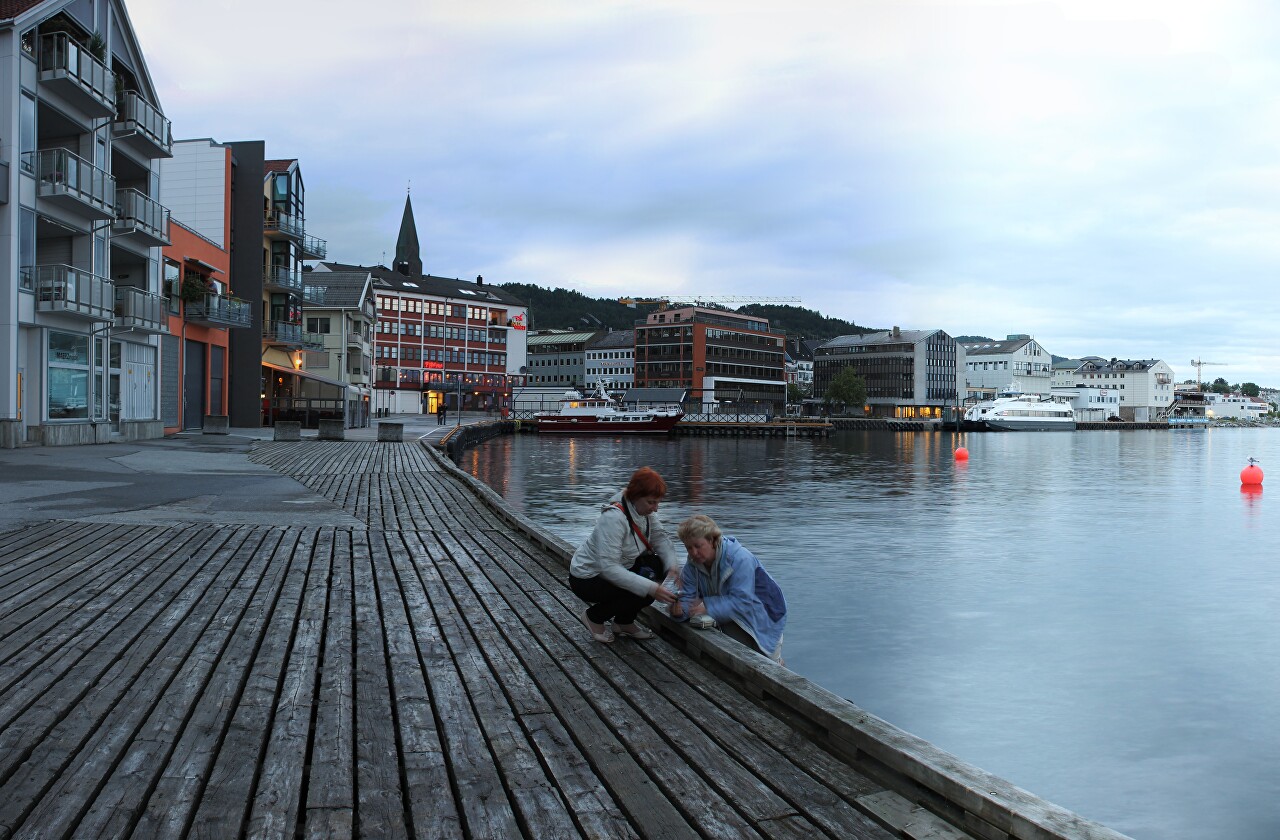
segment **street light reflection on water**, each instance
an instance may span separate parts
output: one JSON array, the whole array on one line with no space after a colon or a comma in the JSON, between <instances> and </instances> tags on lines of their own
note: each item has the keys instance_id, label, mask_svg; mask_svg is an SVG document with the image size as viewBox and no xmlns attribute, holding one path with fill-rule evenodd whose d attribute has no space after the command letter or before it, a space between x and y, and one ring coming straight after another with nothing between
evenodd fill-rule
<instances>
[{"instance_id":1,"label":"street light reflection on water","mask_svg":"<svg viewBox=\"0 0 1280 840\"><path fill-rule=\"evenodd\" d=\"M1280 567L1269 550L1280 538L1280 518L1268 512L1265 492L1241 492L1238 474L1250 456L1275 463L1280 441L1274 430L1216 429L1205 432L1093 432L977 434L841 433L828 440L507 436L467 453L462 465L532 519L575 545L587 536L603 504L639 466L653 466L669 483L660 515L670 528L692 513L707 513L758 555L785 591L789 607L787 666L882 718L1028 790L1138 838L1273 838L1280 835L1280 686L1273 605L1280 599ZM970 450L969 463L953 460L959 444Z\"/></svg>"}]
</instances>

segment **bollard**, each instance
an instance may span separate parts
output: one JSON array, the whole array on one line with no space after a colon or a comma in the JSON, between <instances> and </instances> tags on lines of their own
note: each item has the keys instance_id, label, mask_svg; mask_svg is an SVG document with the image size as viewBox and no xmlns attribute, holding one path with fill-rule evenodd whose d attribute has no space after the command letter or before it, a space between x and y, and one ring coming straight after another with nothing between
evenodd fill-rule
<instances>
[{"instance_id":1,"label":"bollard","mask_svg":"<svg viewBox=\"0 0 1280 840\"><path fill-rule=\"evenodd\" d=\"M227 435L229 432L229 421L227 415L205 415L203 419L202 430L203 434L210 435Z\"/></svg>"},{"instance_id":2,"label":"bollard","mask_svg":"<svg viewBox=\"0 0 1280 840\"><path fill-rule=\"evenodd\" d=\"M318 422L318 440L341 441L345 439L345 424L343 420L337 419L320 419Z\"/></svg>"},{"instance_id":3,"label":"bollard","mask_svg":"<svg viewBox=\"0 0 1280 840\"><path fill-rule=\"evenodd\" d=\"M275 421L273 441L294 442L301 440L301 421Z\"/></svg>"},{"instance_id":4,"label":"bollard","mask_svg":"<svg viewBox=\"0 0 1280 840\"><path fill-rule=\"evenodd\" d=\"M403 432L404 424L399 422L382 422L378 424L378 435L377 440L380 442L403 442Z\"/></svg>"}]
</instances>

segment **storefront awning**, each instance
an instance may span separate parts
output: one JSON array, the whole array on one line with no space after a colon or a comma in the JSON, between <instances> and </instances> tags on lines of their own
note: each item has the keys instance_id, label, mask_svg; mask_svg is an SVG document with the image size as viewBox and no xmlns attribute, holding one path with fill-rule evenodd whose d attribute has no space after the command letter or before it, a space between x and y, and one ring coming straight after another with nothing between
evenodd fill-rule
<instances>
[{"instance_id":1,"label":"storefront awning","mask_svg":"<svg viewBox=\"0 0 1280 840\"><path fill-rule=\"evenodd\" d=\"M335 386L344 390L348 387L348 383L337 381L308 372L267 362L261 362L262 368L267 368L278 372L293 375L327 385Z\"/></svg>"}]
</instances>

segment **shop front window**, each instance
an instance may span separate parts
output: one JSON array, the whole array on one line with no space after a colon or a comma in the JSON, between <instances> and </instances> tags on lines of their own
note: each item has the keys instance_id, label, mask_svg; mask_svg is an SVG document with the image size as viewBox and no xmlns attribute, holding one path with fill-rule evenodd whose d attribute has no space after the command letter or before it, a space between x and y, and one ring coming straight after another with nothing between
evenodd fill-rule
<instances>
[{"instance_id":1,"label":"shop front window","mask_svg":"<svg viewBox=\"0 0 1280 840\"><path fill-rule=\"evenodd\" d=\"M48 342L48 382L46 411L50 420L88 418L89 372L89 341L87 336L50 331Z\"/></svg>"}]
</instances>

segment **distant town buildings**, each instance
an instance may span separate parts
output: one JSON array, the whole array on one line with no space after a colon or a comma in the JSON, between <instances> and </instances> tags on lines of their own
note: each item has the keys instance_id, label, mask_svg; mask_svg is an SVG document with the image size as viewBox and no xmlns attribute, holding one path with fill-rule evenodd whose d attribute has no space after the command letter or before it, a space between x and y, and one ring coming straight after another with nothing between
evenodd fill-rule
<instances>
[{"instance_id":1,"label":"distant town buildings","mask_svg":"<svg viewBox=\"0 0 1280 840\"><path fill-rule=\"evenodd\" d=\"M1027 334L1011 334L1003 341L968 342L964 344L965 360L966 399L972 401L991 399L1002 391L1015 391L1021 393L1048 396L1052 387L1052 355Z\"/></svg>"},{"instance_id":2,"label":"distant town buildings","mask_svg":"<svg viewBox=\"0 0 1280 840\"><path fill-rule=\"evenodd\" d=\"M589 391L602 382L611 390L619 390L630 388L634 383L635 354L634 350L635 330L615 330L599 336L592 342L588 344L585 353L585 383Z\"/></svg>"},{"instance_id":3,"label":"distant town buildings","mask_svg":"<svg viewBox=\"0 0 1280 840\"><path fill-rule=\"evenodd\" d=\"M863 410L866 416L879 418L940 419L950 416L947 412L956 410L965 388L965 349L943 330L903 330L896 327L888 331L859 335L842 336L820 345L814 353L814 394L823 395L841 369L851 366L865 382L867 400Z\"/></svg>"}]
</instances>

